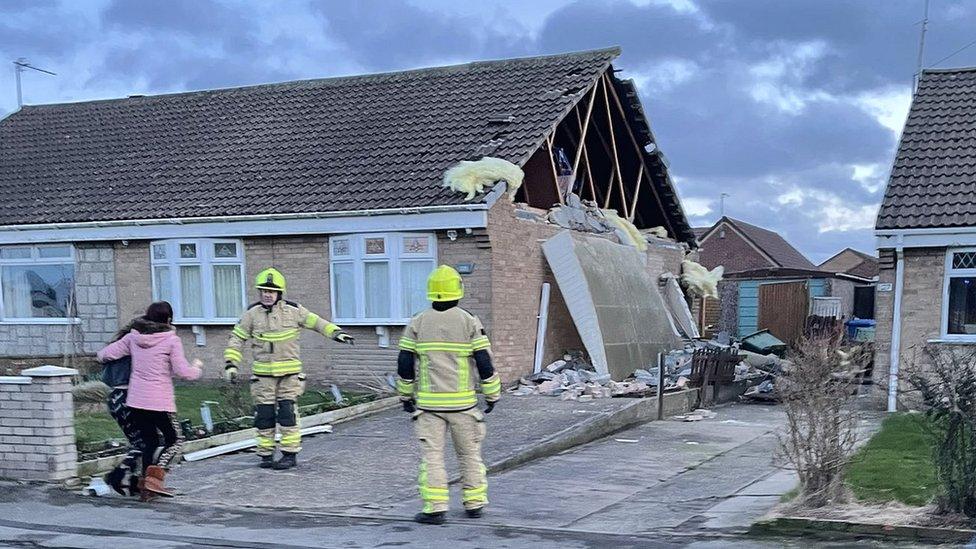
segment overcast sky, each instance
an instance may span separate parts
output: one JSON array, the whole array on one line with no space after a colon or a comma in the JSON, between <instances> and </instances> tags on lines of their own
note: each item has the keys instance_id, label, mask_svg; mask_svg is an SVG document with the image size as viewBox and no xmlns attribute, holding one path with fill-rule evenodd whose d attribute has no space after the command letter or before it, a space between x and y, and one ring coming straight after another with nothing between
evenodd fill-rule
<instances>
[{"instance_id":1,"label":"overcast sky","mask_svg":"<svg viewBox=\"0 0 976 549\"><path fill-rule=\"evenodd\" d=\"M57 78L35 73L24 75L24 99L29 104L84 100L393 70L477 60L554 53L618 45L624 49L616 67L636 81L659 144L667 156L692 225L709 225L719 217L719 194L728 193L725 214L779 231L817 263L846 246L873 250L872 228L901 126L908 110L924 0L612 0L608 1L506 0L321 1L121 0L0 0L0 57L7 63L19 57L58 73ZM976 65L976 44L943 62L944 57L976 41L976 1L932 0L924 65L942 67ZM12 64L0 71L0 117L16 108Z\"/></svg>"}]
</instances>

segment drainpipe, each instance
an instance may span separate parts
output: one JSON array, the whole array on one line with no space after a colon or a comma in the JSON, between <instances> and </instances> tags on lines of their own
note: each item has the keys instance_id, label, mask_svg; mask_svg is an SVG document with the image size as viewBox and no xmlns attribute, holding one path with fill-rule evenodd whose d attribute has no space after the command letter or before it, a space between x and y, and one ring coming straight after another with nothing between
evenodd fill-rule
<instances>
[{"instance_id":1,"label":"drainpipe","mask_svg":"<svg viewBox=\"0 0 976 549\"><path fill-rule=\"evenodd\" d=\"M897 238L896 257L896 267L894 291L894 298L892 324L892 337L891 341L888 398L887 412L895 412L897 408L897 401L901 330L902 324L901 313L902 297L904 281L904 265L903 236L899 234Z\"/></svg>"}]
</instances>

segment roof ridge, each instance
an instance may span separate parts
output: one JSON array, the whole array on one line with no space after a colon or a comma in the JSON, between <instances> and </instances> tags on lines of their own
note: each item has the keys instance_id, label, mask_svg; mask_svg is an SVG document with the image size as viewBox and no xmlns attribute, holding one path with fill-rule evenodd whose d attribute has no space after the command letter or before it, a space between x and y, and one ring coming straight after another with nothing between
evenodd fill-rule
<instances>
[{"instance_id":1,"label":"roof ridge","mask_svg":"<svg viewBox=\"0 0 976 549\"><path fill-rule=\"evenodd\" d=\"M930 68L922 69L922 74L940 74L958 72L976 72L976 66L971 66L969 67L940 68Z\"/></svg>"},{"instance_id":2,"label":"roof ridge","mask_svg":"<svg viewBox=\"0 0 976 549\"><path fill-rule=\"evenodd\" d=\"M295 88L333 83L356 82L373 79L380 81L421 73L441 73L490 66L501 66L511 63L528 63L558 58L610 55L614 58L621 54L621 46L612 46L604 48L531 56L476 61L449 65L438 65L400 70L326 77L301 79L217 88L212 88L155 94L133 95L126 97L109 98L30 105L23 105L22 110L30 110L69 106L118 102L137 100L150 100L200 94L209 94L230 93L246 90L251 91L262 88Z\"/></svg>"}]
</instances>

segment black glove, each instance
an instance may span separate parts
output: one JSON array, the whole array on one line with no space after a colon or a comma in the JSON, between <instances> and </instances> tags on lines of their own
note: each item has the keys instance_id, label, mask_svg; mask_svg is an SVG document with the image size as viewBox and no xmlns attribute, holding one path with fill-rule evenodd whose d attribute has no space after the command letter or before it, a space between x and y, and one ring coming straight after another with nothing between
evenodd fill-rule
<instances>
[{"instance_id":1,"label":"black glove","mask_svg":"<svg viewBox=\"0 0 976 549\"><path fill-rule=\"evenodd\" d=\"M334 334L333 338L336 342L345 343L350 345L354 345L354 338L350 335L340 330Z\"/></svg>"},{"instance_id":2,"label":"black glove","mask_svg":"<svg viewBox=\"0 0 976 549\"><path fill-rule=\"evenodd\" d=\"M495 406L497 402L498 401L491 401L486 403L486 408L484 409L484 413L487 414L491 413Z\"/></svg>"},{"instance_id":3,"label":"black glove","mask_svg":"<svg viewBox=\"0 0 976 549\"><path fill-rule=\"evenodd\" d=\"M413 400L403 400L402 403L402 407L404 411L411 414L415 412L416 408Z\"/></svg>"},{"instance_id":4,"label":"black glove","mask_svg":"<svg viewBox=\"0 0 976 549\"><path fill-rule=\"evenodd\" d=\"M236 383L238 375L238 368L234 364L229 361L225 362L225 369L224 376L225 380L231 383Z\"/></svg>"}]
</instances>

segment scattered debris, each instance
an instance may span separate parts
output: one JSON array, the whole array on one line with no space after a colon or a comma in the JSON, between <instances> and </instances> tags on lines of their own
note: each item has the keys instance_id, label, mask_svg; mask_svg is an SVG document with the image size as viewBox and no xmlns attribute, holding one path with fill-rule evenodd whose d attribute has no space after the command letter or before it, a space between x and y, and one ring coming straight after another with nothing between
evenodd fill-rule
<instances>
[{"instance_id":1,"label":"scattered debris","mask_svg":"<svg viewBox=\"0 0 976 549\"><path fill-rule=\"evenodd\" d=\"M243 450L256 446L256 439L249 438L238 442L230 443L186 454L182 457L184 461L191 462L209 458L225 454ZM299 431L303 437L323 433L331 433L333 429L332 425L328 424L303 428ZM276 440L280 440L280 433L276 435Z\"/></svg>"},{"instance_id":2,"label":"scattered debris","mask_svg":"<svg viewBox=\"0 0 976 549\"><path fill-rule=\"evenodd\" d=\"M102 478L97 476L92 478L90 483L83 491L83 495L95 497L100 497L108 495L112 492L112 489L106 484Z\"/></svg>"}]
</instances>

